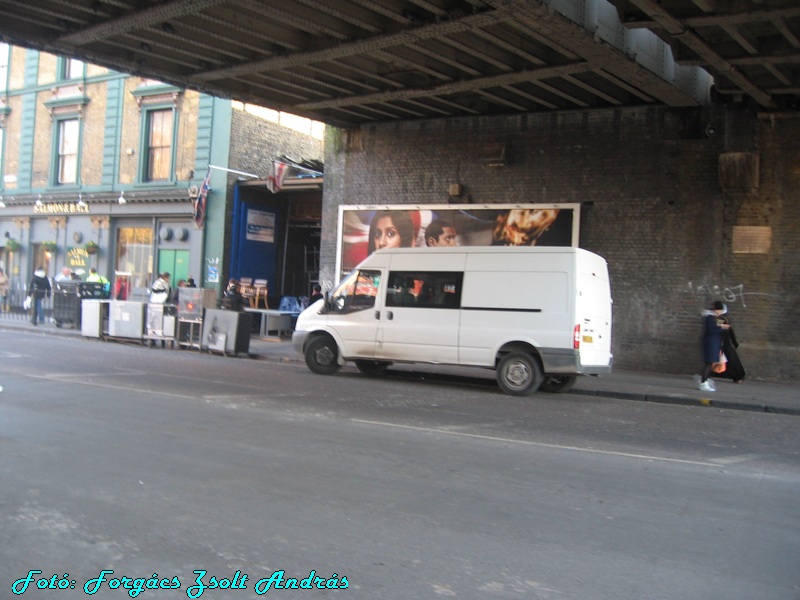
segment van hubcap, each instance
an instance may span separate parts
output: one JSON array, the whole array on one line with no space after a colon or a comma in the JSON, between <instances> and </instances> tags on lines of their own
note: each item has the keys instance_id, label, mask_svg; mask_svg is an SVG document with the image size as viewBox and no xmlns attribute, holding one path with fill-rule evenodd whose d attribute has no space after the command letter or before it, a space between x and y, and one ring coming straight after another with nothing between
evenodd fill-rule
<instances>
[{"instance_id":1,"label":"van hubcap","mask_svg":"<svg viewBox=\"0 0 800 600\"><path fill-rule=\"evenodd\" d=\"M329 346L324 346L315 353L315 357L318 364L325 366L330 365L334 361L335 357L333 352Z\"/></svg>"},{"instance_id":2,"label":"van hubcap","mask_svg":"<svg viewBox=\"0 0 800 600\"><path fill-rule=\"evenodd\" d=\"M517 362L510 365L507 371L507 379L510 384L517 386L524 386L529 380L530 382L531 374L529 368L524 362Z\"/></svg>"}]
</instances>

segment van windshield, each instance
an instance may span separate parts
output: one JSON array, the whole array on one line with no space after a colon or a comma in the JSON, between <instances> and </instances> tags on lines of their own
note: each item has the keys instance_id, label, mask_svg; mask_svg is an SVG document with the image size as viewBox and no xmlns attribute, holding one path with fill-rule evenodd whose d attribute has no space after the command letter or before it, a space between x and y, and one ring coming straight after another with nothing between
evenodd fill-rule
<instances>
[{"instance_id":1,"label":"van windshield","mask_svg":"<svg viewBox=\"0 0 800 600\"><path fill-rule=\"evenodd\" d=\"M373 307L375 302L380 283L381 276L380 271L364 270L357 270L349 274L330 295L330 303L333 309L338 311L357 310Z\"/></svg>"}]
</instances>

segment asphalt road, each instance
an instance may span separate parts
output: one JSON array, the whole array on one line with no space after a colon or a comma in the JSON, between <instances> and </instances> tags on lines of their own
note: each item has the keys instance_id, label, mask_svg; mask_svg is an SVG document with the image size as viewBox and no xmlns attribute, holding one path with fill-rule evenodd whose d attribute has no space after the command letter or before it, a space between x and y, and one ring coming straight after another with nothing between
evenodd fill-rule
<instances>
[{"instance_id":1,"label":"asphalt road","mask_svg":"<svg viewBox=\"0 0 800 600\"><path fill-rule=\"evenodd\" d=\"M449 380L409 371L381 379L366 378L348 369L336 377L314 376L304 367L96 341L4 332L0 349L0 515L0 598L116 598L137 597L235 599L274 597L379 599L494 598L621 600L664 599L800 599L800 446L800 418L567 395L514 399L478 379ZM277 578L310 584L316 589L274 589ZM201 588L195 580L204 571L201 581L237 589ZM176 589L145 589L155 584Z\"/></svg>"}]
</instances>

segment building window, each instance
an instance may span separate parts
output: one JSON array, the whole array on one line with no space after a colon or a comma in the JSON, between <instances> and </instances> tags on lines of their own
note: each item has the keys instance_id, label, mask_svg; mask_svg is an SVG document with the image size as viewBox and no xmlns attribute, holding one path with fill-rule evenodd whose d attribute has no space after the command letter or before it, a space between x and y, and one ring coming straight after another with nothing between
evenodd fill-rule
<instances>
[{"instance_id":1,"label":"building window","mask_svg":"<svg viewBox=\"0 0 800 600\"><path fill-rule=\"evenodd\" d=\"M45 249L41 243L32 243L33 255L35 257L34 264L30 267L34 269L41 267L48 276L51 272L51 264L53 257L53 253Z\"/></svg>"},{"instance_id":2,"label":"building window","mask_svg":"<svg viewBox=\"0 0 800 600\"><path fill-rule=\"evenodd\" d=\"M84 62L77 59L68 58L64 58L61 60L60 71L60 80L68 80L79 79L83 77L84 69Z\"/></svg>"},{"instance_id":3,"label":"building window","mask_svg":"<svg viewBox=\"0 0 800 600\"><path fill-rule=\"evenodd\" d=\"M145 175L143 179L147 181L170 181L172 171L173 129L174 113L173 109L159 109L146 111L145 126L146 134L144 160Z\"/></svg>"},{"instance_id":4,"label":"building window","mask_svg":"<svg viewBox=\"0 0 800 600\"><path fill-rule=\"evenodd\" d=\"M57 130L56 132L57 140L56 146L57 150L57 162L56 185L63 185L76 184L78 172L78 155L80 128L80 123L78 118L73 119L61 119L56 122Z\"/></svg>"},{"instance_id":5,"label":"building window","mask_svg":"<svg viewBox=\"0 0 800 600\"><path fill-rule=\"evenodd\" d=\"M152 284L153 278L153 232L151 228L120 227L118 231L116 254L117 258L116 271L130 274L133 288L145 288Z\"/></svg>"}]
</instances>

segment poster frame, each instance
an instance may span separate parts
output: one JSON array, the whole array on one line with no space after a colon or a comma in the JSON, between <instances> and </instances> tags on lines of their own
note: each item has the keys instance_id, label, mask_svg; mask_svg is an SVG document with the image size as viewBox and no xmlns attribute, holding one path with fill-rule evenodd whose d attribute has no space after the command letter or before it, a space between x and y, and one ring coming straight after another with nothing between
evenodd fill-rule
<instances>
[{"instance_id":1,"label":"poster frame","mask_svg":"<svg viewBox=\"0 0 800 600\"><path fill-rule=\"evenodd\" d=\"M436 204L364 204L342 205L338 206L338 216L336 238L336 252L335 275L337 283L343 276L343 256L345 248L345 235L344 226L347 213L357 211L461 211L472 213L483 211L493 212L516 209L530 210L549 209L567 210L572 211L572 217L569 246L579 247L581 203L504 203L492 204L484 203L480 204L466 203L438 203Z\"/></svg>"}]
</instances>

